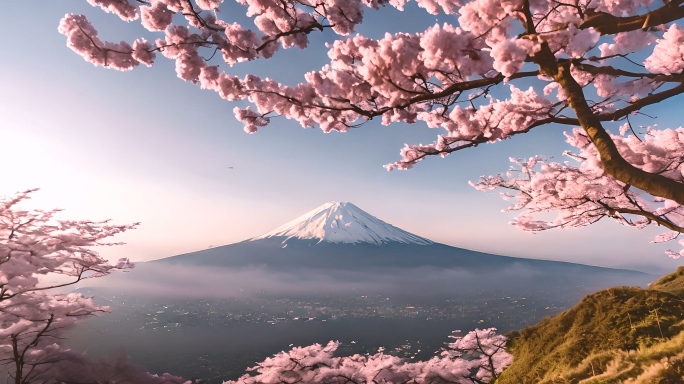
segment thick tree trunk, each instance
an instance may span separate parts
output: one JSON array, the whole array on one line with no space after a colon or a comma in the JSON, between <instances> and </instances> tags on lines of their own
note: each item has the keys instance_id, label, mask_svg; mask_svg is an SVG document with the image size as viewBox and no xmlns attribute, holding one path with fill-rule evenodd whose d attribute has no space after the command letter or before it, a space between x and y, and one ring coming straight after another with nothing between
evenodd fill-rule
<instances>
[{"instance_id":1,"label":"thick tree trunk","mask_svg":"<svg viewBox=\"0 0 684 384\"><path fill-rule=\"evenodd\" d=\"M575 112L581 126L598 151L605 172L615 179L644 191L654 196L662 197L684 205L684 184L661 175L647 172L634 166L622 157L611 137L603 127L601 122L588 105L582 88L572 76L570 72L570 61L559 62L545 43L544 43L540 52L534 57L534 61L539 65L542 73L553 78L560 85L567 96L569 105Z\"/></svg>"},{"instance_id":2,"label":"thick tree trunk","mask_svg":"<svg viewBox=\"0 0 684 384\"><path fill-rule=\"evenodd\" d=\"M23 360L18 348L18 339L16 335L11 336L12 341L12 345L14 358L15 368L15 384L23 384Z\"/></svg>"}]
</instances>

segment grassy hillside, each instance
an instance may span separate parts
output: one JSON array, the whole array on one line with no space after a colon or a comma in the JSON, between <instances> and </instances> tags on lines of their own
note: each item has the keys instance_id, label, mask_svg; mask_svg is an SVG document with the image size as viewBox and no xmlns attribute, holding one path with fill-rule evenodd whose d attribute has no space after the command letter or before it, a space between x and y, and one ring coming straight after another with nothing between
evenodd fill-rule
<instances>
[{"instance_id":1,"label":"grassy hillside","mask_svg":"<svg viewBox=\"0 0 684 384\"><path fill-rule=\"evenodd\" d=\"M649 285L648 290L656 290L664 292L668 292L680 297L680 298L684 298L684 267L680 267L673 273L669 274L662 277L657 281Z\"/></svg>"},{"instance_id":2,"label":"grassy hillside","mask_svg":"<svg viewBox=\"0 0 684 384\"><path fill-rule=\"evenodd\" d=\"M684 383L684 277L684 268L679 268L675 273L665 276L646 289L635 287L615 287L586 296L575 307L556 316L543 319L540 323L510 334L509 350L514 356L514 363L503 372L496 384L559 383L607 384L612 383Z\"/></svg>"}]
</instances>

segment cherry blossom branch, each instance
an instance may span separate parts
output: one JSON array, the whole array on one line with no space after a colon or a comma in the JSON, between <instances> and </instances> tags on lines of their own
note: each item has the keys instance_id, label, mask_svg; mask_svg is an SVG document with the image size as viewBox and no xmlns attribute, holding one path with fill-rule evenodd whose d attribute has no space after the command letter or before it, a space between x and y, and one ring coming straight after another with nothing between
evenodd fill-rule
<instances>
[{"instance_id":1,"label":"cherry blossom branch","mask_svg":"<svg viewBox=\"0 0 684 384\"><path fill-rule=\"evenodd\" d=\"M35 292L40 291L55 289L76 284L85 278L81 275L88 270L84 270L79 272L74 281L69 282L61 284L41 287L37 287L28 289L21 291L16 292L12 294L4 294L4 291L0 293L0 301L7 300L19 295L31 292Z\"/></svg>"},{"instance_id":2,"label":"cherry blossom branch","mask_svg":"<svg viewBox=\"0 0 684 384\"><path fill-rule=\"evenodd\" d=\"M491 190L500 188L516 191L517 194L502 193L503 198L517 200L508 210L523 211L521 215L514 219L512 223L522 229L529 231L541 231L553 228L580 227L594 223L604 217L611 217L623 224L640 229L652 224L668 228L670 232L656 236L654 242L673 241L679 233L684 233L684 207L670 200L659 198L650 203L637 191L631 191L632 186L618 181L606 175L597 160L600 155L582 129L576 128L573 135L568 135L568 143L581 149L579 154L566 153L581 163L578 168L567 164L543 162L537 156L526 161L512 160L518 166L507 173L505 178L501 175L484 177L477 183L470 184L480 190ZM613 136L613 140L624 153L639 153L640 148L651 147L662 155L658 158L652 158L653 163L641 165L651 169L658 169L660 173L678 174L684 159L684 144L669 147L670 153L658 149L672 144L662 143L659 136L684 135L684 129L654 133L656 137L648 137L643 141L628 137ZM556 210L559 215L555 220L549 221L534 220L534 214ZM622 214L638 216L638 220L630 220ZM668 255L675 257L683 256L667 250ZM677 163L671 159L680 159Z\"/></svg>"},{"instance_id":3,"label":"cherry blossom branch","mask_svg":"<svg viewBox=\"0 0 684 384\"><path fill-rule=\"evenodd\" d=\"M638 111L643 108L650 105L656 104L667 99L684 93L684 81L678 85L670 89L646 96L633 102L628 106L609 113L599 114L595 117L601 121L615 121L634 112ZM660 196L657 192L652 194ZM673 199L681 203L680 201Z\"/></svg>"},{"instance_id":4,"label":"cherry blossom branch","mask_svg":"<svg viewBox=\"0 0 684 384\"><path fill-rule=\"evenodd\" d=\"M588 105L582 89L570 72L570 62L559 63L550 49L548 44L545 42L540 45L540 50L534 57L535 62L539 65L542 73L553 78L562 88L566 94L568 102L575 112L579 123L584 129L601 156L602 165L605 171L616 179L645 191L653 195L673 200L680 204L684 204L684 185L664 176L647 172L632 165L623 158L609 135L602 126L601 120ZM684 83L669 90L642 99L623 109L620 113L626 114L639 109L644 106L684 92ZM620 115L615 114L614 119Z\"/></svg>"},{"instance_id":5,"label":"cherry blossom branch","mask_svg":"<svg viewBox=\"0 0 684 384\"><path fill-rule=\"evenodd\" d=\"M573 60L572 64L579 69L583 71L594 75L603 74L616 77L621 76L639 78L649 78L661 82L675 82L680 83L684 82L684 74L676 74L668 75L644 72L645 73L640 73L618 69L608 65L596 66L583 63L578 60Z\"/></svg>"},{"instance_id":6,"label":"cherry blossom branch","mask_svg":"<svg viewBox=\"0 0 684 384\"><path fill-rule=\"evenodd\" d=\"M200 24L202 28L205 28L210 30L219 32L223 32L224 29L218 26L209 25L199 14L194 8L193 3L189 0L183 0L188 5L187 9L191 12L189 14L184 13L184 15L192 17Z\"/></svg>"},{"instance_id":7,"label":"cherry blossom branch","mask_svg":"<svg viewBox=\"0 0 684 384\"><path fill-rule=\"evenodd\" d=\"M607 209L611 216L615 216L615 213L631 214L644 217L648 219L650 224L651 221L655 222L659 225L669 229L677 232L684 233L684 226L679 226L673 223L668 219L654 214L641 209L613 208L605 204L605 208Z\"/></svg>"},{"instance_id":8,"label":"cherry blossom branch","mask_svg":"<svg viewBox=\"0 0 684 384\"><path fill-rule=\"evenodd\" d=\"M681 6L684 1L680 0L676 0L667 3L661 7L642 15L625 17L615 16L609 13L599 11L597 12L588 12L586 17L578 27L581 29L593 28L603 35L608 35L648 28L666 24L684 17L684 6Z\"/></svg>"}]
</instances>

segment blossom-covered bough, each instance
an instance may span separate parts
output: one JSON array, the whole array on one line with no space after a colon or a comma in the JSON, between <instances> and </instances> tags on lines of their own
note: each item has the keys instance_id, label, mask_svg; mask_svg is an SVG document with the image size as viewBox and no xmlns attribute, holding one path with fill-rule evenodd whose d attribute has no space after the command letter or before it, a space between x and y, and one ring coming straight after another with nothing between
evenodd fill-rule
<instances>
[{"instance_id":1,"label":"blossom-covered bough","mask_svg":"<svg viewBox=\"0 0 684 384\"><path fill-rule=\"evenodd\" d=\"M331 342L324 346L317 344L305 347L296 347L288 351L281 352L265 360L249 370L254 373L245 375L235 381L224 382L227 384L360 384L383 383L428 384L475 384L488 383L499 376L503 369L511 363L513 357L505 351L506 337L496 334L496 328L477 329L462 337L452 336L455 340L439 355L425 361L408 362L404 359L385 353L382 348L375 354L335 357L335 352L339 346L340 342Z\"/></svg>"},{"instance_id":2,"label":"blossom-covered bough","mask_svg":"<svg viewBox=\"0 0 684 384\"><path fill-rule=\"evenodd\" d=\"M114 245L103 240L132 228L138 224L112 225L106 222L58 220L55 216L60 210L22 210L17 205L27 199L33 189L8 198L0 197L0 372L8 372L15 384L78 383L183 383L182 379L167 374L160 376L149 374L123 357L94 362L83 355L60 346L60 336L82 319L108 309L95 304L92 299L76 293L60 294L49 290L75 284L84 279L102 277L117 269L126 269L132 266L127 259L121 259L115 265L108 262L90 247L101 245ZM46 284L46 275L62 277L62 283Z\"/></svg>"},{"instance_id":3,"label":"blossom-covered bough","mask_svg":"<svg viewBox=\"0 0 684 384\"><path fill-rule=\"evenodd\" d=\"M142 37L131 44L102 42L86 16L69 14L61 22L58 30L66 36L68 46L93 64L120 70L128 70L140 64L152 66L158 53L176 62L177 77L214 91L227 100L249 100L255 107L235 108L235 114L249 133L269 124L275 115L298 121L304 127L343 131L377 117L383 124L424 122L428 127L446 130L430 145L405 145L399 161L385 166L389 169L407 169L428 156L440 155L509 138L549 124L573 126L566 140L578 150L567 154L579 163L552 163L538 157L515 161L514 169L507 174L484 178L473 186L483 190L505 188L516 192L504 195L517 201L511 208L523 212L513 223L526 230L537 231L555 227L585 226L608 216L637 229L656 224L669 230L654 241L675 240L684 230L684 128L633 127L629 117L648 107L684 93L684 27L680 26L684 11L683 0L415 0L428 13L453 15L458 23L431 26L421 33L399 33L378 39L350 35L362 21L367 8L393 7L402 10L408 0L238 0L255 23L253 27L233 22L231 12L221 12L221 0L87 0L126 21L140 19L146 29L161 36L152 42ZM332 33L342 36L329 45L330 64L317 71L304 74L302 83L289 85L252 75L239 78L231 74L230 66L257 59L277 59L278 49L306 48L310 33ZM559 212L558 218L550 222L539 220L535 213L549 210ZM684 250L667 251L671 257L684 256Z\"/></svg>"}]
</instances>

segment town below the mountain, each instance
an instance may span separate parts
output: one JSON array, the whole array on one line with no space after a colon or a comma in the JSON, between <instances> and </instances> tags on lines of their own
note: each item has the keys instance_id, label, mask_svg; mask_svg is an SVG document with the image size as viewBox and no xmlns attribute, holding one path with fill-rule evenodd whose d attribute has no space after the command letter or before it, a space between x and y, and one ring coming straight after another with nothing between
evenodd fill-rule
<instances>
[{"instance_id":1,"label":"town below the mountain","mask_svg":"<svg viewBox=\"0 0 684 384\"><path fill-rule=\"evenodd\" d=\"M116 313L106 316L111 319L120 318L142 330L168 330L199 326L229 326L235 323L269 324L293 322L326 321L373 318L382 319L407 319L436 320L465 319L473 324L494 323L513 329L532 323L544 316L552 315L577 301L569 298L557 300L550 299L551 295L540 292L530 297L510 297L503 292L497 297L487 294L466 298L429 302L418 300L413 303L378 295L346 296L334 296L311 298L284 298L252 297L225 299L175 300L148 300L135 296L110 294L84 289L83 294L96 296L98 302L116 309Z\"/></svg>"}]
</instances>

